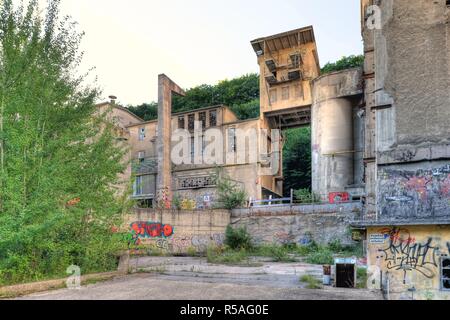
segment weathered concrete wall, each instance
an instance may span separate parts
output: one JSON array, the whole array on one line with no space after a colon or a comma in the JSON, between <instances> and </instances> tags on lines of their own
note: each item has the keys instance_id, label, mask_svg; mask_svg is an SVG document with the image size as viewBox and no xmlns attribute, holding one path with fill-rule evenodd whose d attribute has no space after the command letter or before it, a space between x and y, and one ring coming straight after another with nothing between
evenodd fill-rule
<instances>
[{"instance_id":1,"label":"weathered concrete wall","mask_svg":"<svg viewBox=\"0 0 450 320\"><path fill-rule=\"evenodd\" d=\"M225 231L230 222L230 212L226 210L196 211L158 210L140 209L136 209L136 212L127 216L124 227L130 232L131 243L137 248L141 246L146 249L152 249L171 254L182 254L190 251L205 252L209 245L222 245L225 237Z\"/></svg>"},{"instance_id":2,"label":"weathered concrete wall","mask_svg":"<svg viewBox=\"0 0 450 320\"><path fill-rule=\"evenodd\" d=\"M404 165L394 165L380 168L378 176L379 199L378 200L380 211L379 220L389 222L400 220L409 221L413 220L417 222L422 221L432 221L436 223L445 220L450 221L450 162L433 162L431 163L424 163Z\"/></svg>"},{"instance_id":3,"label":"weathered concrete wall","mask_svg":"<svg viewBox=\"0 0 450 320\"><path fill-rule=\"evenodd\" d=\"M326 244L333 240L339 239L345 244L350 244L354 243L351 239L351 233L349 229L350 222L356 215L360 214L362 207L360 203L350 203L339 205L313 205L285 207L287 206L233 210L231 222L233 227L245 227L251 235L257 244L290 244L294 243L301 244L306 244L313 240L319 243Z\"/></svg>"},{"instance_id":4,"label":"weathered concrete wall","mask_svg":"<svg viewBox=\"0 0 450 320\"><path fill-rule=\"evenodd\" d=\"M444 272L441 265L443 259L449 258L450 252L450 226L404 226L395 228L387 227L368 228L368 244L369 284L370 289L379 289L383 287L389 294L391 299L450 299L450 291L444 291L450 289L450 281L445 284L441 281L441 276Z\"/></svg>"}]
</instances>

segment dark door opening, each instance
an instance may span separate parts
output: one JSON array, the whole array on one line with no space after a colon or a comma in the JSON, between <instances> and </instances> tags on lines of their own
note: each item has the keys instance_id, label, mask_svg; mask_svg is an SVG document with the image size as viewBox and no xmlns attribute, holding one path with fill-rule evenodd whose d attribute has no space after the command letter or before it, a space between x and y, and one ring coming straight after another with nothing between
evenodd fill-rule
<instances>
[{"instance_id":1,"label":"dark door opening","mask_svg":"<svg viewBox=\"0 0 450 320\"><path fill-rule=\"evenodd\" d=\"M336 287L339 288L355 288L355 265L353 264L337 264L336 267Z\"/></svg>"}]
</instances>

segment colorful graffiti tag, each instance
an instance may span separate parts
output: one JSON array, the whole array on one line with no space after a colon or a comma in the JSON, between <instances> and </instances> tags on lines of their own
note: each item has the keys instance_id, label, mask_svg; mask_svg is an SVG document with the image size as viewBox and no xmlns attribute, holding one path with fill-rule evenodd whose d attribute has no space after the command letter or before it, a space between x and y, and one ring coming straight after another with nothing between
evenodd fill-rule
<instances>
[{"instance_id":1,"label":"colorful graffiti tag","mask_svg":"<svg viewBox=\"0 0 450 320\"><path fill-rule=\"evenodd\" d=\"M170 225L164 225L160 223L148 222L135 222L131 224L131 231L133 239L135 244L139 245L141 243L141 239L152 238L166 238L171 237L174 233L174 228Z\"/></svg>"},{"instance_id":2,"label":"colorful graffiti tag","mask_svg":"<svg viewBox=\"0 0 450 320\"><path fill-rule=\"evenodd\" d=\"M407 219L412 217L417 218L444 217L449 217L450 213L450 164L442 167L428 170L419 170L415 171L384 169L379 172L379 188L381 211L380 219Z\"/></svg>"}]
</instances>

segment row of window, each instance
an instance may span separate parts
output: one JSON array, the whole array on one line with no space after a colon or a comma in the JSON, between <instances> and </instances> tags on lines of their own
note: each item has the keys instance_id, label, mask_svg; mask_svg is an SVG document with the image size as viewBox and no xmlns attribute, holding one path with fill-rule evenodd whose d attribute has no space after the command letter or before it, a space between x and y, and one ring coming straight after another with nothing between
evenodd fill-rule
<instances>
[{"instance_id":1,"label":"row of window","mask_svg":"<svg viewBox=\"0 0 450 320\"><path fill-rule=\"evenodd\" d=\"M294 84L296 85L288 86L284 86L280 88L274 88L270 89L269 93L270 97L269 96L270 100L271 103L275 103L280 100L284 101L293 98L299 98L303 99L304 97L303 89L301 84Z\"/></svg>"},{"instance_id":2,"label":"row of window","mask_svg":"<svg viewBox=\"0 0 450 320\"><path fill-rule=\"evenodd\" d=\"M181 129L187 129L191 131L195 130L195 121L201 122L203 129L210 127L217 127L217 110L211 110L208 112L198 112L198 120L196 117L196 113L191 114L187 115L187 120L188 126L186 127L186 116L178 116L178 128ZM146 128L142 126L139 130L139 141L144 141L146 137ZM206 120L209 119L209 122Z\"/></svg>"},{"instance_id":3,"label":"row of window","mask_svg":"<svg viewBox=\"0 0 450 320\"><path fill-rule=\"evenodd\" d=\"M208 127L213 127L217 126L217 110L209 110L211 111L206 111L187 115L187 128L186 127L186 116L182 115L178 117L178 128L180 129L189 129L187 130L193 131L195 128L195 121L197 121L201 122L202 128L204 129ZM197 113L198 115L198 120L196 117ZM206 121L209 119L209 122Z\"/></svg>"},{"instance_id":4,"label":"row of window","mask_svg":"<svg viewBox=\"0 0 450 320\"><path fill-rule=\"evenodd\" d=\"M228 152L236 152L236 143L237 139L236 134L236 128L229 128L228 131ZM137 155L137 159L141 164L145 162L146 155L146 151L139 151ZM195 153L195 139L193 136L191 139L191 143L190 152L192 160L194 159ZM202 142L202 152L201 154L203 155L206 148L206 143L203 136L202 138L201 136ZM144 139L145 138L145 134L144 133L143 138Z\"/></svg>"}]
</instances>

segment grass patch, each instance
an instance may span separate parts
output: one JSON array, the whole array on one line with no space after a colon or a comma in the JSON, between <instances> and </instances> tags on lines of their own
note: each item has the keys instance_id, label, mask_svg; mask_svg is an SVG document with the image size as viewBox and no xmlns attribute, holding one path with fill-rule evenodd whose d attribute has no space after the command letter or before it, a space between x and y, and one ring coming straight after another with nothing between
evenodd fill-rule
<instances>
[{"instance_id":1,"label":"grass patch","mask_svg":"<svg viewBox=\"0 0 450 320\"><path fill-rule=\"evenodd\" d=\"M356 287L359 289L366 289L367 287L368 276L367 269L365 268L358 268L357 271L357 282Z\"/></svg>"},{"instance_id":2,"label":"grass patch","mask_svg":"<svg viewBox=\"0 0 450 320\"><path fill-rule=\"evenodd\" d=\"M238 251L222 247L210 247L207 251L207 259L208 263L232 265L233 264L242 264L245 262L249 263L249 255L247 251L243 249Z\"/></svg>"},{"instance_id":3,"label":"grass patch","mask_svg":"<svg viewBox=\"0 0 450 320\"><path fill-rule=\"evenodd\" d=\"M323 287L322 283L317 279L311 275L305 275L300 278L300 282L307 284L306 288L311 289L322 289Z\"/></svg>"},{"instance_id":4,"label":"grass patch","mask_svg":"<svg viewBox=\"0 0 450 320\"><path fill-rule=\"evenodd\" d=\"M267 257L271 258L276 262L296 262L296 259L290 255L292 252L289 248L280 246L272 245L263 245L253 250L252 254L256 256Z\"/></svg>"}]
</instances>

